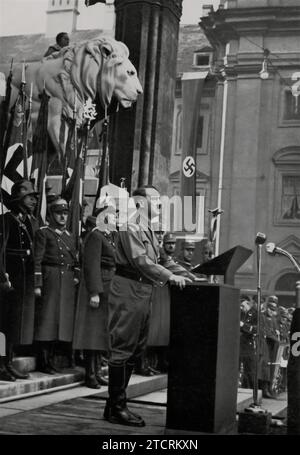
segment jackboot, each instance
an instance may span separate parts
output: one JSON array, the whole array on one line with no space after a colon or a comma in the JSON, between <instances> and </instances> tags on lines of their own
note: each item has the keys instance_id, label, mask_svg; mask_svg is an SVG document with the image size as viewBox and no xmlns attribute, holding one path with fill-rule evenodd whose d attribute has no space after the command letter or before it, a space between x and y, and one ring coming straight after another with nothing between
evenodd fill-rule
<instances>
[{"instance_id":1,"label":"jackboot","mask_svg":"<svg viewBox=\"0 0 300 455\"><path fill-rule=\"evenodd\" d=\"M143 353L137 360L135 367L135 373L142 376L154 376L155 374L152 369L149 365L148 359L145 353Z\"/></svg>"},{"instance_id":2,"label":"jackboot","mask_svg":"<svg viewBox=\"0 0 300 455\"><path fill-rule=\"evenodd\" d=\"M270 393L269 388L269 382L267 381L263 381L262 386L262 394L263 398L271 398L269 399L273 398L273 395Z\"/></svg>"},{"instance_id":3,"label":"jackboot","mask_svg":"<svg viewBox=\"0 0 300 455\"><path fill-rule=\"evenodd\" d=\"M29 378L29 374L25 373L22 373L15 368L12 363L13 359L13 345L9 344L7 344L7 349L6 366L6 370L13 376L17 379L27 379Z\"/></svg>"},{"instance_id":4,"label":"jackboot","mask_svg":"<svg viewBox=\"0 0 300 455\"><path fill-rule=\"evenodd\" d=\"M54 375L56 372L52 367L49 360L50 354L49 352L50 348L48 344L44 343L43 343L39 350L38 355L38 371L45 373L45 374Z\"/></svg>"},{"instance_id":5,"label":"jackboot","mask_svg":"<svg viewBox=\"0 0 300 455\"><path fill-rule=\"evenodd\" d=\"M138 418L128 410L126 402L126 381L130 379L131 372L126 372L126 365L119 365L117 366L109 365L109 385L108 389L109 395L104 412L104 418L110 422L123 425L139 427L145 426L145 422L140 417Z\"/></svg>"},{"instance_id":6,"label":"jackboot","mask_svg":"<svg viewBox=\"0 0 300 455\"><path fill-rule=\"evenodd\" d=\"M6 381L13 382L17 379L7 370L5 363L5 357L0 356L0 381Z\"/></svg>"},{"instance_id":7,"label":"jackboot","mask_svg":"<svg viewBox=\"0 0 300 455\"><path fill-rule=\"evenodd\" d=\"M61 373L61 371L57 368L54 366L55 352L55 342L51 341L50 343L49 341L49 349L48 364L50 368L55 372L53 373Z\"/></svg>"},{"instance_id":8,"label":"jackboot","mask_svg":"<svg viewBox=\"0 0 300 455\"><path fill-rule=\"evenodd\" d=\"M92 388L95 389L100 389L101 387L99 383L96 378L95 369L95 361L96 351L92 350L84 350L85 368L85 383L86 387Z\"/></svg>"},{"instance_id":9,"label":"jackboot","mask_svg":"<svg viewBox=\"0 0 300 455\"><path fill-rule=\"evenodd\" d=\"M95 354L95 373L96 379L100 385L103 385L108 386L108 378L105 377L102 372L101 357L101 353L98 351L96 351Z\"/></svg>"}]
</instances>

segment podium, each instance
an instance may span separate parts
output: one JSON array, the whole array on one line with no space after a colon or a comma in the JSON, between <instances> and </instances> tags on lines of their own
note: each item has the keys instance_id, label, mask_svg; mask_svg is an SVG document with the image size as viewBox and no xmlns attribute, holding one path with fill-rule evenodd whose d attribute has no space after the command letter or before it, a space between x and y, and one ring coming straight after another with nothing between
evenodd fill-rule
<instances>
[{"instance_id":1,"label":"podium","mask_svg":"<svg viewBox=\"0 0 300 455\"><path fill-rule=\"evenodd\" d=\"M214 284L194 282L181 291L178 287L171 286L170 348L167 403L166 434L228 434L236 428L236 412L239 362L240 319L239 289L229 284ZM236 271L251 254L252 250L247 250L242 247L237 247L210 261L215 263L213 268L201 269L201 273L218 275L223 274L226 280L232 281Z\"/></svg>"},{"instance_id":2,"label":"podium","mask_svg":"<svg viewBox=\"0 0 300 455\"><path fill-rule=\"evenodd\" d=\"M199 273L209 275L224 275L224 283L234 285L234 277L236 272L252 253L253 251L239 245L206 262L201 265L195 266L191 271L194 273Z\"/></svg>"}]
</instances>

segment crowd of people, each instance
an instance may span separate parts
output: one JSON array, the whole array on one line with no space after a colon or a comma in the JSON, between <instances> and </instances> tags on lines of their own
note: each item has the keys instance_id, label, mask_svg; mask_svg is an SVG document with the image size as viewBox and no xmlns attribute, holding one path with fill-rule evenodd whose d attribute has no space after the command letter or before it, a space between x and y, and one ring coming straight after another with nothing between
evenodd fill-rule
<instances>
[{"instance_id":1,"label":"crowd of people","mask_svg":"<svg viewBox=\"0 0 300 455\"><path fill-rule=\"evenodd\" d=\"M47 222L41 226L33 215L38 197L31 182L23 179L14 184L11 191L10 210L0 217L1 250L0 255L0 330L6 337L6 356L0 356L0 380L11 381L28 378L29 374L18 370L13 363L13 356L23 347L37 358L37 370L54 375L58 370L54 360L57 346L63 346L66 353L81 353L76 358L84 361L86 387L97 388L108 384L109 397L105 408L104 417L111 422L143 427L144 421L128 409L126 402L126 391L132 372L147 375L167 372L170 317L170 291L167 282L183 289L186 284L198 280L208 280L207 276L193 274L193 259L196 245L193 240L183 239L179 254L175 258L176 238L172 232L152 231L151 217L159 215L159 193L154 187L148 186L134 190L133 195L139 216L127 225L127 230L113 231L97 224L98 216L112 204L108 199L98 206L97 216L90 216L86 219L80 243L67 228L69 205L60 195L48 194ZM277 296L269 296L264 303L261 316L260 356L258 378L265 397L273 396L278 345L287 344L292 310L279 307ZM256 298L241 296L241 311L240 386L252 388L254 376L257 309ZM213 255L212 245L207 243L203 251L203 263ZM117 216L118 211L115 202L109 216ZM280 387L285 387L285 378L282 374ZM104 375L103 363L108 368L108 375Z\"/></svg>"},{"instance_id":2,"label":"crowd of people","mask_svg":"<svg viewBox=\"0 0 300 455\"><path fill-rule=\"evenodd\" d=\"M13 356L24 346L37 357L37 370L53 375L58 371L54 361L55 348L59 344L65 346L65 352L70 352L70 348L83 353L86 374L85 381L88 387L97 388L108 382L109 397L104 415L107 420L127 425L144 426L143 420L128 410L126 403L126 389L134 366L139 363L147 344L149 329L151 304L154 285L161 288L168 282L182 289L192 276L186 269L176 264L176 270L162 266L159 259L159 244L155 233L151 230L150 216L157 216L159 212L159 194L154 187L141 188L132 193L139 211L139 222L128 223L127 230L114 232L109 229L97 229L97 218L89 217L85 225L84 240L78 248L78 239L66 229L69 211L68 203L58 195L48 195L47 223L41 227L33 216L38 196L31 182L23 179L14 184L11 191L10 210L0 217L1 246L0 259L0 290L1 294L0 317L0 330L6 337L6 356L0 356L0 380L11 381L28 378L29 374L18 370L13 364ZM101 357L104 353L108 360L108 379L101 374ZM107 200L98 210L98 215L109 206ZM142 230L139 223L143 215L146 221ZM143 212L144 201L148 201Z\"/></svg>"},{"instance_id":3,"label":"crowd of people","mask_svg":"<svg viewBox=\"0 0 300 455\"><path fill-rule=\"evenodd\" d=\"M257 362L257 371L258 385L262 392L264 398L274 398L278 392L286 391L286 363L289 353L289 334L294 308L292 307L288 308L279 305L277 296L273 295L262 297L260 319L260 330L259 337L257 337L257 300L256 296L241 295L240 307L241 311L240 324L240 372L239 385L244 388L249 388L253 389L255 377L256 363ZM256 358L256 342L258 345L258 363Z\"/></svg>"}]
</instances>

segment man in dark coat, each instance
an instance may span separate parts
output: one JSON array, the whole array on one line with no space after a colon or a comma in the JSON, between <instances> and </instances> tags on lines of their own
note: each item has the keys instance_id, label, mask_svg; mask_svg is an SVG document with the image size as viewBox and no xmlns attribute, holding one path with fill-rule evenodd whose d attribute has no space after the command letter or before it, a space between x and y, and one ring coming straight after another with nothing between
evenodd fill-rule
<instances>
[{"instance_id":1,"label":"man in dark coat","mask_svg":"<svg viewBox=\"0 0 300 455\"><path fill-rule=\"evenodd\" d=\"M151 226L151 220L159 215L160 200L158 191L152 187L145 187L137 189L133 194L138 212L134 222L121 226L119 232L116 244L116 274L112 280L109 298L109 314L108 318L110 339L109 348L109 395L103 417L113 423L135 426L145 426L143 419L129 410L126 404L126 390L136 359L142 355L146 347L148 333L151 302L154 285L162 286L169 282L184 288L185 280L191 281L187 278L177 276L162 266L158 264L158 243Z\"/></svg>"},{"instance_id":2,"label":"man in dark coat","mask_svg":"<svg viewBox=\"0 0 300 455\"><path fill-rule=\"evenodd\" d=\"M155 287L153 291L152 306L148 341L149 351L149 356L156 357L157 361L153 371L156 372L167 372L168 360L169 331L170 329L170 290L168 285L161 287ZM176 261L178 260L174 257L176 245L176 236L170 232L166 232L163 238L162 247L160 248L159 263L175 275L180 275L194 280L197 277L194 275Z\"/></svg>"},{"instance_id":3,"label":"man in dark coat","mask_svg":"<svg viewBox=\"0 0 300 455\"><path fill-rule=\"evenodd\" d=\"M34 234L38 227L38 221L32 216L37 200L37 194L34 190L32 183L24 179L14 183L11 192L10 211L0 217L0 279L2 290L0 308L2 324L0 331L6 335L6 368L2 367L2 379L11 380L28 378L28 374L23 374L16 370L12 365L14 345L32 345L34 328L34 310L35 306L34 289L34 265L33 246Z\"/></svg>"},{"instance_id":4,"label":"man in dark coat","mask_svg":"<svg viewBox=\"0 0 300 455\"><path fill-rule=\"evenodd\" d=\"M260 385L262 389L264 398L273 398L273 394L271 389L274 369L274 365L273 364L275 360L279 342L279 331L275 315L277 314L277 302L278 300L276 296L272 296L268 298L266 311L262 312L261 317L260 353L259 374Z\"/></svg>"},{"instance_id":5,"label":"man in dark coat","mask_svg":"<svg viewBox=\"0 0 300 455\"><path fill-rule=\"evenodd\" d=\"M53 365L52 360L54 342L59 341L71 343L73 338L73 333L75 306L75 285L78 281L79 272L78 265L78 253L76 249L74 236L66 228L68 213L68 203L63 199L59 197L49 205L49 226L45 226L36 231L35 244L35 290L37 298L36 311L36 322L34 339L39 343L40 347L39 370L48 374L54 374L56 370Z\"/></svg>"},{"instance_id":6,"label":"man in dark coat","mask_svg":"<svg viewBox=\"0 0 300 455\"><path fill-rule=\"evenodd\" d=\"M245 388L253 388L254 381L255 365L255 336L257 328L257 311L252 300L247 296L241 296L241 307L240 330L240 366L243 365L243 369L242 382L241 386Z\"/></svg>"},{"instance_id":7,"label":"man in dark coat","mask_svg":"<svg viewBox=\"0 0 300 455\"><path fill-rule=\"evenodd\" d=\"M108 351L108 295L111 281L115 271L115 259L114 234L108 230L104 231L94 227L86 235L83 247L82 262L82 270L75 321L73 347L75 349L84 351L85 367L86 371L85 380L85 385L90 388L100 388L100 385L107 385L107 382L101 373L101 353Z\"/></svg>"}]
</instances>

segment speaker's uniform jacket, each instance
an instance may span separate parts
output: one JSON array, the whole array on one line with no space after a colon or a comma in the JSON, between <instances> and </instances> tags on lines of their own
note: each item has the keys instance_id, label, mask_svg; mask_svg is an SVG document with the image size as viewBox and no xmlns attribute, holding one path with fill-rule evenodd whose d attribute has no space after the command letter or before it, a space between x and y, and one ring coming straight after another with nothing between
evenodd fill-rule
<instances>
[{"instance_id":1,"label":"speaker's uniform jacket","mask_svg":"<svg viewBox=\"0 0 300 455\"><path fill-rule=\"evenodd\" d=\"M35 304L34 291L34 267L33 244L34 233L38 228L38 222L34 217L20 213L8 212L0 217L0 282L6 281L5 273L9 273L9 279L13 288L9 291L2 291L0 306L0 331L5 333L8 341L13 344L31 344L33 340L34 320L34 308Z\"/></svg>"},{"instance_id":2,"label":"speaker's uniform jacket","mask_svg":"<svg viewBox=\"0 0 300 455\"><path fill-rule=\"evenodd\" d=\"M35 339L38 341L52 341L57 340L71 342L73 335L74 318L75 308L75 286L74 279L76 274L79 275L78 262L78 256L75 245L75 237L66 230L62 231L47 226L39 229L36 234L35 241L35 286L42 288L42 294L36 305L36 316Z\"/></svg>"},{"instance_id":3,"label":"speaker's uniform jacket","mask_svg":"<svg viewBox=\"0 0 300 455\"><path fill-rule=\"evenodd\" d=\"M141 355L146 346L149 327L149 319L153 285L163 286L168 280L172 273L158 263L159 248L157 239L151 229L143 230L137 224L128 224L127 230L119 231L116 244L116 273L112 281L109 299L109 323L110 345L110 363L117 365L124 364L128 361L133 362L135 358Z\"/></svg>"}]
</instances>

